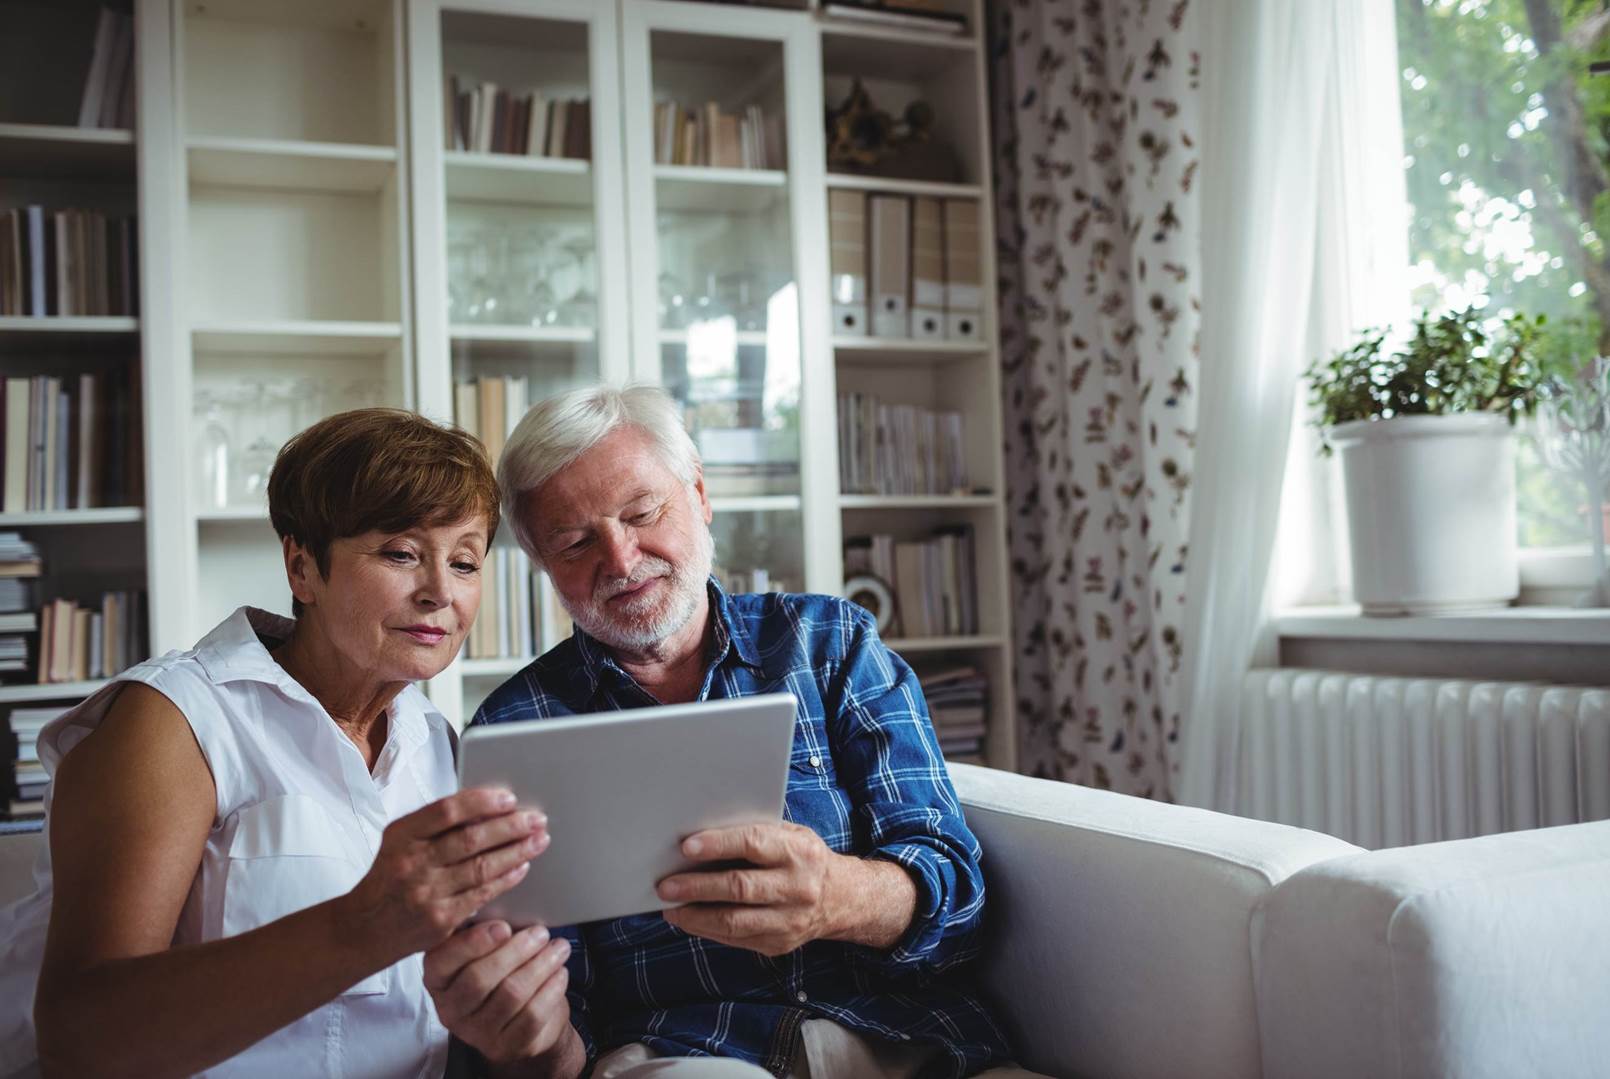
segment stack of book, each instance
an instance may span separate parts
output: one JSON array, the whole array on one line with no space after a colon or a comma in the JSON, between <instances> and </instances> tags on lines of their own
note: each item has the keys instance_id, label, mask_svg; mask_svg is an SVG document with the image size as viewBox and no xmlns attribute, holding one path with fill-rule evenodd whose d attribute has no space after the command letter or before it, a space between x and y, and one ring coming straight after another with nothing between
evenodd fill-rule
<instances>
[{"instance_id":1,"label":"stack of book","mask_svg":"<svg viewBox=\"0 0 1610 1079\"><path fill-rule=\"evenodd\" d=\"M713 497L739 497L799 493L799 435L786 430L755 427L697 427L697 420L690 417L689 426L694 428L708 493Z\"/></svg>"},{"instance_id":2,"label":"stack of book","mask_svg":"<svg viewBox=\"0 0 1610 1079\"><path fill-rule=\"evenodd\" d=\"M570 635L572 626L568 613L562 607L547 575L536 571L521 550L496 545L483 566L482 608L466 643L466 657L472 659L497 659L533 657L548 650Z\"/></svg>"},{"instance_id":3,"label":"stack of book","mask_svg":"<svg viewBox=\"0 0 1610 1079\"><path fill-rule=\"evenodd\" d=\"M43 811L43 798L48 779L38 757L37 738L43 726L61 715L66 709L61 706L15 708L10 712L9 725L15 743L14 768L14 789L9 804L9 815L14 818L42 815Z\"/></svg>"},{"instance_id":4,"label":"stack of book","mask_svg":"<svg viewBox=\"0 0 1610 1079\"><path fill-rule=\"evenodd\" d=\"M862 573L871 573L892 587L896 610L893 634L909 638L972 635L978 633L973 526L962 523L936 529L930 538L905 542L888 535L852 536L844 541L844 573L847 578Z\"/></svg>"},{"instance_id":5,"label":"stack of book","mask_svg":"<svg viewBox=\"0 0 1610 1079\"><path fill-rule=\"evenodd\" d=\"M41 607L37 680L39 684L67 683L110 677L145 657L146 593L132 590L104 593L96 607L81 607L72 600L56 599Z\"/></svg>"},{"instance_id":6,"label":"stack of book","mask_svg":"<svg viewBox=\"0 0 1610 1079\"><path fill-rule=\"evenodd\" d=\"M9 377L0 386L3 397L4 436L0 443L3 465L2 512L52 511L139 504L142 484L137 367L129 363L122 373Z\"/></svg>"},{"instance_id":7,"label":"stack of book","mask_svg":"<svg viewBox=\"0 0 1610 1079\"><path fill-rule=\"evenodd\" d=\"M891 495L937 494L963 494L969 491L965 459L965 444L962 413L950 411L932 411L917 406L886 403L871 395L851 392L838 395L840 483L844 493Z\"/></svg>"},{"instance_id":8,"label":"stack of book","mask_svg":"<svg viewBox=\"0 0 1610 1079\"><path fill-rule=\"evenodd\" d=\"M448 78L445 88L447 148L462 151L589 160L591 156L591 113L588 99L550 100L535 91L519 95L488 81L476 82L455 75Z\"/></svg>"},{"instance_id":9,"label":"stack of book","mask_svg":"<svg viewBox=\"0 0 1610 1079\"><path fill-rule=\"evenodd\" d=\"M86 210L68 209L50 210L38 204L0 210L0 316L135 316L138 295L136 219Z\"/></svg>"},{"instance_id":10,"label":"stack of book","mask_svg":"<svg viewBox=\"0 0 1610 1079\"><path fill-rule=\"evenodd\" d=\"M656 164L702 166L742 169L774 169L783 167L784 157L779 119L775 114L769 116L757 105L747 106L741 114L726 114L715 101L691 108L663 100L654 106L654 160Z\"/></svg>"},{"instance_id":11,"label":"stack of book","mask_svg":"<svg viewBox=\"0 0 1610 1079\"><path fill-rule=\"evenodd\" d=\"M81 99L78 126L84 128L113 128L132 129L134 125L135 102L134 27L131 15L103 7L100 12L93 54Z\"/></svg>"},{"instance_id":12,"label":"stack of book","mask_svg":"<svg viewBox=\"0 0 1610 1079\"><path fill-rule=\"evenodd\" d=\"M38 628L37 616L32 607L31 581L23 577L2 575L6 572L0 568L0 680L11 678L20 679L26 674L28 653L27 640ZM37 573L37 563L33 567Z\"/></svg>"},{"instance_id":13,"label":"stack of book","mask_svg":"<svg viewBox=\"0 0 1610 1079\"><path fill-rule=\"evenodd\" d=\"M973 666L919 674L919 680L942 752L947 759L964 763L983 764L983 743L987 730L987 678Z\"/></svg>"}]
</instances>

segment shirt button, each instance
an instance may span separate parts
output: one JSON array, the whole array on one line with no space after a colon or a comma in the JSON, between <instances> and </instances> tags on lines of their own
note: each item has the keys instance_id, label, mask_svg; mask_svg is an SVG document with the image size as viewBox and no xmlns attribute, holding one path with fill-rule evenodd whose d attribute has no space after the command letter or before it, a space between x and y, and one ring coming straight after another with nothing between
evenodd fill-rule
<instances>
[{"instance_id":1,"label":"shirt button","mask_svg":"<svg viewBox=\"0 0 1610 1079\"><path fill-rule=\"evenodd\" d=\"M808 994L802 990L796 993L796 1000L801 1003L806 1003L808 1000Z\"/></svg>"},{"instance_id":2,"label":"shirt button","mask_svg":"<svg viewBox=\"0 0 1610 1079\"><path fill-rule=\"evenodd\" d=\"M810 765L814 768L821 768L822 758L818 755L813 754L809 759Z\"/></svg>"}]
</instances>

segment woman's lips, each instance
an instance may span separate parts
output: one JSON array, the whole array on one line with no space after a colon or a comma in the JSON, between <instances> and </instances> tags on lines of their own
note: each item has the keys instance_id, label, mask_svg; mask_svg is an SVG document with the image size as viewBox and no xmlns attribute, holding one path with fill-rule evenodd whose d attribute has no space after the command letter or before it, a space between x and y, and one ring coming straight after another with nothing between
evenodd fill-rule
<instances>
[{"instance_id":1,"label":"woman's lips","mask_svg":"<svg viewBox=\"0 0 1610 1079\"><path fill-rule=\"evenodd\" d=\"M401 631L417 641L427 644L435 644L440 642L448 636L445 630L422 627L405 627Z\"/></svg>"}]
</instances>

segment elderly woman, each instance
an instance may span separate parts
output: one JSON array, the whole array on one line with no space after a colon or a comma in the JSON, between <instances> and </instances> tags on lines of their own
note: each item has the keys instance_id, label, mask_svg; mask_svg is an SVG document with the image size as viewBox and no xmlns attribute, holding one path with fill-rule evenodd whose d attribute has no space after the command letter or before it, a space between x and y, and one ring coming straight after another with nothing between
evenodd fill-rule
<instances>
[{"instance_id":1,"label":"elderly woman","mask_svg":"<svg viewBox=\"0 0 1610 1079\"><path fill-rule=\"evenodd\" d=\"M275 463L269 486L270 517L281 541L295 620L242 607L192 648L140 664L40 733L40 751L52 778L37 894L0 913L0 1075L32 1070L71 1075L441 1075L448 1053L448 1028L497 1064L542 1054L566 1028L564 940L494 922L475 927L478 961L456 972L454 1008L437 1015L420 953L443 943L486 902L516 884L548 842L543 818L517 809L506 790L455 790L453 730L412 683L437 675L455 655L479 608L482 566L498 523L498 489L480 447L467 436L404 411L370 409L331 417L290 440Z\"/></svg>"}]
</instances>

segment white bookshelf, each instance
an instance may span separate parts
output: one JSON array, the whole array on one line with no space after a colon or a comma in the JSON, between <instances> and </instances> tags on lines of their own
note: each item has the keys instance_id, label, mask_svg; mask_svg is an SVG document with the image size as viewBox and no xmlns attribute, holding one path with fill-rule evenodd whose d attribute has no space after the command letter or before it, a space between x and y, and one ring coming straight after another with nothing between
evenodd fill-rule
<instances>
[{"instance_id":1,"label":"white bookshelf","mask_svg":"<svg viewBox=\"0 0 1610 1079\"><path fill-rule=\"evenodd\" d=\"M323 412L346 406L355 385L375 401L452 419L456 382L499 376L526 378L534 397L597 379L660 381L684 400L694 426L755 428L757 453L778 465L763 483L713 488L718 559L726 570L762 569L796 589L840 592L843 536L879 531L910 539L962 521L975 529L980 626L971 636L891 640L916 667L979 664L991 678L991 763L1015 763L996 317L986 308L983 341L834 336L827 292L826 192L834 189L979 202L986 283L995 278L981 3L944 0L969 18L969 33L951 36L829 21L812 12L661 0L139 0L141 133L89 131L0 113L0 177L28 161L43 182L73 185L119 178L138 194L144 295L139 319L0 320L0 357L50 347L67 356L140 351L148 450L146 505L30 519L27 526L77 551L104 525L128 531L150 588L153 648L185 648L239 602L287 608L279 550L259 500L209 504L201 498L196 448L211 422L195 403L238 395L234 453L261 443L253 406L288 386L322 385ZM969 494L877 497L839 490L836 397L847 390L964 414ZM590 158L520 156L449 149L443 86L448 74L590 103ZM821 115L859 74L879 106L897 115L914 96L934 106L937 138L955 149L956 175L937 179L871 177L828 171ZM764 110L782 143L774 167L749 169L655 163L653 107L658 100ZM459 660L427 688L446 713L460 719L529 656ZM465 265L466 238L507 235L516 288L494 314L474 303L489 274ZM521 253L544 243L571 261L551 280ZM560 280L592 282L546 315L536 295Z\"/></svg>"}]
</instances>

